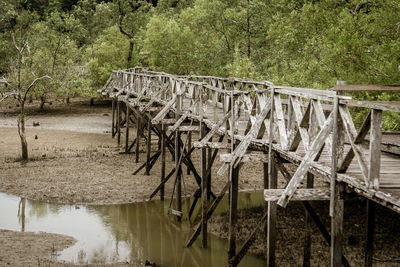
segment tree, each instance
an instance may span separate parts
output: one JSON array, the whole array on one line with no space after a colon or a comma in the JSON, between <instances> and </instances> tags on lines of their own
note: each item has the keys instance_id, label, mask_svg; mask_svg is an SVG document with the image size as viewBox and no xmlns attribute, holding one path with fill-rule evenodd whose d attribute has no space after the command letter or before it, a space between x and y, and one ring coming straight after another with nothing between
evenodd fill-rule
<instances>
[{"instance_id":1,"label":"tree","mask_svg":"<svg viewBox=\"0 0 400 267\"><path fill-rule=\"evenodd\" d=\"M0 101L1 101L10 96L15 96L19 102L20 112L17 122L18 124L18 132L21 141L22 157L23 160L28 160L28 147L25 132L25 103L30 92L39 81L50 78L47 74L36 78L34 73L30 72L27 66L29 62L30 49L29 38L32 22L36 20L37 18L36 14L25 10L22 5L14 5L16 6L9 5L6 10L7 13L3 13L4 15L3 19L9 22L10 37L15 48L16 54L15 61L11 68L7 78L3 83L7 84L8 93L6 93Z\"/></svg>"}]
</instances>

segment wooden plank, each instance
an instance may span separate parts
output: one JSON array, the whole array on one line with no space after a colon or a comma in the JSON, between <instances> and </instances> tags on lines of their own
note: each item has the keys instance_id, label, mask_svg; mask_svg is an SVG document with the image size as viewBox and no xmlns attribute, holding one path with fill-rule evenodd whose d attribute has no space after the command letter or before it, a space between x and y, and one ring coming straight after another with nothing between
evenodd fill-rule
<instances>
[{"instance_id":1,"label":"wooden plank","mask_svg":"<svg viewBox=\"0 0 400 267\"><path fill-rule=\"evenodd\" d=\"M217 125L210 130L204 138L202 138L200 142L201 146L198 147L204 146L204 144L208 142L211 137L218 131L231 115L231 111L228 111L226 115L224 116L222 120L219 121Z\"/></svg>"},{"instance_id":2,"label":"wooden plank","mask_svg":"<svg viewBox=\"0 0 400 267\"><path fill-rule=\"evenodd\" d=\"M205 147L215 149L230 149L231 145L229 143L215 142L208 142L204 143L197 141L195 141L193 145L195 146L193 147L200 148Z\"/></svg>"},{"instance_id":3,"label":"wooden plank","mask_svg":"<svg viewBox=\"0 0 400 267\"><path fill-rule=\"evenodd\" d=\"M274 94L274 106L275 110L274 114L276 115L276 123L278 127L279 132L280 144L283 149L286 150L288 146L288 141L286 129L284 116L283 113L281 99L279 94Z\"/></svg>"},{"instance_id":4,"label":"wooden plank","mask_svg":"<svg viewBox=\"0 0 400 267\"><path fill-rule=\"evenodd\" d=\"M293 195L291 200L296 201L302 201L309 200L307 201L325 200L329 200L330 198L330 190L328 189L297 189ZM267 201L278 201L284 191L284 189L266 189L268 190L264 190L264 200Z\"/></svg>"},{"instance_id":5,"label":"wooden plank","mask_svg":"<svg viewBox=\"0 0 400 267\"><path fill-rule=\"evenodd\" d=\"M400 91L400 85L335 85L333 89L337 91Z\"/></svg>"},{"instance_id":6,"label":"wooden plank","mask_svg":"<svg viewBox=\"0 0 400 267\"><path fill-rule=\"evenodd\" d=\"M259 162L268 163L268 161L269 159L267 154L256 154L252 153L254 154L244 154L241 160L241 163L248 162ZM235 158L234 157L231 152L227 154L220 154L220 161L223 162L233 162L231 161Z\"/></svg>"},{"instance_id":7,"label":"wooden plank","mask_svg":"<svg viewBox=\"0 0 400 267\"><path fill-rule=\"evenodd\" d=\"M169 111L174 104L175 104L176 100L176 96L174 96L163 108L152 120L152 124L160 124L160 122L165 116Z\"/></svg>"},{"instance_id":8,"label":"wooden plank","mask_svg":"<svg viewBox=\"0 0 400 267\"><path fill-rule=\"evenodd\" d=\"M304 176L310 167L312 162L319 152L321 148L324 144L327 137L331 131L333 124L332 112L331 114L325 122L324 125L312 143L309 150L304 157L302 161L285 190L278 202L277 202L279 206L285 207L299 185Z\"/></svg>"},{"instance_id":9,"label":"wooden plank","mask_svg":"<svg viewBox=\"0 0 400 267\"><path fill-rule=\"evenodd\" d=\"M182 125L176 128L172 128L172 126L168 127L168 130L173 131L187 132L190 131L200 131L200 127L197 125Z\"/></svg>"},{"instance_id":10,"label":"wooden plank","mask_svg":"<svg viewBox=\"0 0 400 267\"><path fill-rule=\"evenodd\" d=\"M381 158L381 149L382 133L381 128L382 130L382 111L373 109L371 112L371 124L370 141L369 152L370 150L369 159L368 180L371 188L378 189L379 187L380 170Z\"/></svg>"}]
</instances>

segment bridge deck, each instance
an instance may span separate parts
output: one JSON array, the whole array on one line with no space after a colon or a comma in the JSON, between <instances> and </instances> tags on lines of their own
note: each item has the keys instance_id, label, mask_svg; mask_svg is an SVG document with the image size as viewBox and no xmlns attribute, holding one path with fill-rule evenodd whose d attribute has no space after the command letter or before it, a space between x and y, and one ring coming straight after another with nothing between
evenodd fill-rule
<instances>
[{"instance_id":1,"label":"bridge deck","mask_svg":"<svg viewBox=\"0 0 400 267\"><path fill-rule=\"evenodd\" d=\"M201 196L202 202L202 220L186 245L190 247L201 231L203 246L207 244L207 221L226 192L230 188L230 237L229 250L230 266L236 266L254 240L255 229L240 251L236 254L234 229L236 218L237 186L239 164L249 160L264 163L264 194L269 209L259 224L268 223L267 259L273 261L276 215L276 204L285 207L290 200L305 200L304 207L332 248L332 263L334 267L340 264L349 265L342 253L340 244L343 227L344 194L351 191L400 213L400 135L382 133L382 118L388 114L400 112L400 104L396 102L378 102L353 100L334 91L277 86L267 82L250 81L234 78L225 78L206 76L178 76L146 70L141 68L126 70L113 72L101 92L113 98L113 136L117 130L119 141L121 125L130 121L130 109L136 118L137 137L129 147L127 138L125 148L127 152L136 144L136 162L138 162L139 143L142 136L147 139L147 151L146 174L151 169L160 154L162 159L161 183L150 197L160 191L163 199L163 184L175 173L175 185L177 196L177 210L170 209L171 214L182 217L181 180L180 171L182 162L190 169L199 186L193 206ZM228 173L229 179L225 187L209 207L206 196L212 193L208 184L208 176L219 149L228 149L229 153L220 154L219 176ZM182 146L179 131L199 131L200 140L194 145L201 149L201 171L197 172L190 158L189 148ZM330 212L332 223L332 239L307 200L330 200ZM169 175L165 176L165 149L175 156L176 167ZM159 151L151 157L151 131L159 136ZM226 136L232 145L210 142L212 135ZM284 189L277 188L277 173L278 169L288 182ZM355 111L365 115L363 123L356 128L353 118ZM313 177L324 180L327 186L323 188L314 188ZM285 168L284 161L297 165L296 171L291 175ZM368 224L374 224L372 206L368 204ZM120 102L126 105L125 121L121 117ZM368 227L368 245L372 242L371 232L373 228ZM211 157L211 150L206 154L206 147L215 150ZM143 134L146 127L148 135ZM168 129L165 124L173 125ZM171 133L166 135L167 128ZM264 153L253 153L258 150Z\"/></svg>"}]
</instances>

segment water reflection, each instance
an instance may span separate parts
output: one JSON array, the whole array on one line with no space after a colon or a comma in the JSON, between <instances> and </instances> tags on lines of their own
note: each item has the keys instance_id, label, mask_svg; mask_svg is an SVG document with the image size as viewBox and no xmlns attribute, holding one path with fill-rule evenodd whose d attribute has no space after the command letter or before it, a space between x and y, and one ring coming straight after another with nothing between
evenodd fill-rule
<instances>
[{"instance_id":1,"label":"water reflection","mask_svg":"<svg viewBox=\"0 0 400 267\"><path fill-rule=\"evenodd\" d=\"M72 236L78 240L75 245L62 251L57 259L81 264L94 263L101 264L134 259L148 260L152 262L156 262L158 266L219 266L227 264L227 242L209 235L209 249L202 249L197 241L191 249L182 248L190 234L190 230L187 222L179 223L171 215L167 215L168 201L164 202L156 201L144 203L120 205L82 206L58 205L22 199L0 193L0 214L6 214L0 218L0 228L19 231L42 231ZM247 194L238 205L242 207L246 207L263 204L262 194ZM260 266L264 264L264 260L248 254L243 260L241 266ZM222 202L222 206L216 212L227 211L227 204ZM18 215L14 216L17 209Z\"/></svg>"}]
</instances>

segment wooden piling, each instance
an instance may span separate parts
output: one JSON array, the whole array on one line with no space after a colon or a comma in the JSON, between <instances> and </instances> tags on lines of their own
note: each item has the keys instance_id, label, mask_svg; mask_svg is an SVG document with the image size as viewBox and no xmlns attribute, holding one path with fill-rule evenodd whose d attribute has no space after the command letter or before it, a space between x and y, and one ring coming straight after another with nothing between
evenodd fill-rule
<instances>
[{"instance_id":1,"label":"wooden piling","mask_svg":"<svg viewBox=\"0 0 400 267\"><path fill-rule=\"evenodd\" d=\"M211 172L213 161L212 153L212 149L210 146L207 150L207 169L209 169L207 179L207 199L209 200L211 196L211 187L212 181L211 183L212 172ZM212 142L212 136L210 139L210 142ZM205 130L204 131L205 133Z\"/></svg>"},{"instance_id":2,"label":"wooden piling","mask_svg":"<svg viewBox=\"0 0 400 267\"><path fill-rule=\"evenodd\" d=\"M121 101L117 100L117 139L118 145L120 145L121 137Z\"/></svg>"},{"instance_id":3,"label":"wooden piling","mask_svg":"<svg viewBox=\"0 0 400 267\"><path fill-rule=\"evenodd\" d=\"M163 182L165 178L166 159L166 147L165 138L166 134L165 130L165 126L163 123L161 127L161 132L162 132L160 137L161 139L161 182ZM163 200L164 200L164 184L163 184L160 190L160 199Z\"/></svg>"},{"instance_id":4,"label":"wooden piling","mask_svg":"<svg viewBox=\"0 0 400 267\"><path fill-rule=\"evenodd\" d=\"M137 119L136 126L137 126L136 133L136 142L135 159L135 163L138 163L139 161L139 156L140 144L141 126L141 120L138 112L135 114L137 114L136 119Z\"/></svg>"},{"instance_id":5,"label":"wooden piling","mask_svg":"<svg viewBox=\"0 0 400 267\"><path fill-rule=\"evenodd\" d=\"M366 236L365 257L364 267L372 267L373 259L373 244L374 240L375 220L375 205L373 201L369 200L368 199L366 204L367 214L367 219Z\"/></svg>"},{"instance_id":6,"label":"wooden piling","mask_svg":"<svg viewBox=\"0 0 400 267\"><path fill-rule=\"evenodd\" d=\"M152 120L148 119L147 128L147 143L146 160L146 166L145 175L150 175L150 166L151 148L151 130L152 124L151 126L151 121Z\"/></svg>"},{"instance_id":7,"label":"wooden piling","mask_svg":"<svg viewBox=\"0 0 400 267\"><path fill-rule=\"evenodd\" d=\"M305 222L306 236L304 242L303 267L309 267L311 263L310 264L311 256L311 246L312 226L312 219L306 209L305 210ZM308 171L307 176L306 187L309 188L313 188L314 184L314 175Z\"/></svg>"},{"instance_id":8,"label":"wooden piling","mask_svg":"<svg viewBox=\"0 0 400 267\"><path fill-rule=\"evenodd\" d=\"M207 201L208 197L208 184L207 163L206 148L203 146L201 149L201 174L202 180L201 184L202 194L201 196L202 200L202 225L201 229L202 235L202 247L205 248L207 247L207 209L208 205ZM201 122L200 129L200 134L201 138L204 138L205 134L205 126L203 122Z\"/></svg>"},{"instance_id":9,"label":"wooden piling","mask_svg":"<svg viewBox=\"0 0 400 267\"><path fill-rule=\"evenodd\" d=\"M268 202L267 219L267 241L266 256L267 266L275 266L275 259L276 237L276 226L277 210L277 206L276 202L270 201ZM270 157L271 159L269 162L268 189L277 189L277 178L278 178L276 165L275 161L276 161L274 153L271 153Z\"/></svg>"},{"instance_id":10,"label":"wooden piling","mask_svg":"<svg viewBox=\"0 0 400 267\"><path fill-rule=\"evenodd\" d=\"M238 192L239 169L239 167L235 168L231 167L230 174L231 185L230 189L230 193L229 218L229 235L228 240L229 244L228 253L228 259L230 260L234 258L236 254L236 234L237 214Z\"/></svg>"},{"instance_id":11,"label":"wooden piling","mask_svg":"<svg viewBox=\"0 0 400 267\"><path fill-rule=\"evenodd\" d=\"M115 136L115 113L116 115L115 106L115 97L113 97L112 100L112 125L111 130L112 138L116 137Z\"/></svg>"},{"instance_id":12,"label":"wooden piling","mask_svg":"<svg viewBox=\"0 0 400 267\"><path fill-rule=\"evenodd\" d=\"M192 147L192 133L190 130L188 133L188 137L187 150L190 151ZM190 175L191 172L189 167L187 167L187 175ZM188 156L189 160L191 158L189 154L189 158Z\"/></svg>"},{"instance_id":13,"label":"wooden piling","mask_svg":"<svg viewBox=\"0 0 400 267\"><path fill-rule=\"evenodd\" d=\"M128 153L129 147L129 129L130 113L130 109L127 103L126 106L126 128L125 145L125 153Z\"/></svg>"}]
</instances>

